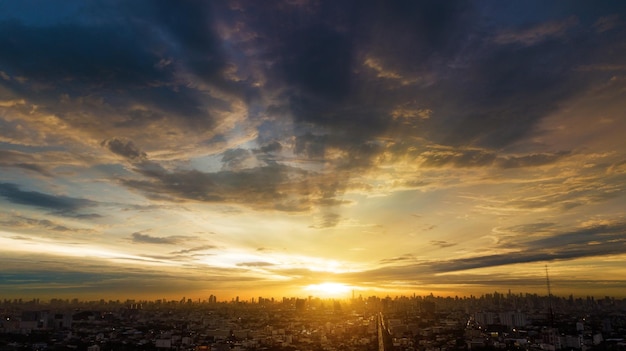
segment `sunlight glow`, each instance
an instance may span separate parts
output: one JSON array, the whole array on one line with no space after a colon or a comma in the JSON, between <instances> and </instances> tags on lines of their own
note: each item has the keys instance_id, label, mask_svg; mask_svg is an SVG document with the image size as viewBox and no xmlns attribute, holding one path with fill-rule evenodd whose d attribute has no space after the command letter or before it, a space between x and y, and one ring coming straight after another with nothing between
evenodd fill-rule
<instances>
[{"instance_id":1,"label":"sunlight glow","mask_svg":"<svg viewBox=\"0 0 626 351\"><path fill-rule=\"evenodd\" d=\"M316 296L330 298L343 297L347 297L347 295L351 289L351 287L341 283L326 282L318 284L311 284L305 287L304 290Z\"/></svg>"},{"instance_id":2,"label":"sunlight glow","mask_svg":"<svg viewBox=\"0 0 626 351\"><path fill-rule=\"evenodd\" d=\"M90 245L76 244L71 244L67 243L63 244L57 243L38 237L32 237L27 240L10 238L11 233L5 232L0 232L0 250L28 252L36 253L45 252L50 255L54 255L72 257L83 257L98 258L113 261L122 261L126 264L137 264L167 266L178 266L178 263L165 260L160 260L142 256L132 255L121 252L116 252Z\"/></svg>"}]
</instances>

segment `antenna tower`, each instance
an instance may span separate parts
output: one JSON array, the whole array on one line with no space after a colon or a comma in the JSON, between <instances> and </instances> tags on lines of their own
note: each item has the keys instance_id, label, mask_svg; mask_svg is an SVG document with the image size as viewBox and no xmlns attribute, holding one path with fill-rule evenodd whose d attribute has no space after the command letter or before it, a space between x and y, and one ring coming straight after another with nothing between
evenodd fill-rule
<instances>
[{"instance_id":1,"label":"antenna tower","mask_svg":"<svg viewBox=\"0 0 626 351\"><path fill-rule=\"evenodd\" d=\"M549 313L549 318L550 326L554 326L554 315L552 303L552 298L550 282L548 271L548 267L549 266L545 265L546 277L546 281L548 293Z\"/></svg>"}]
</instances>

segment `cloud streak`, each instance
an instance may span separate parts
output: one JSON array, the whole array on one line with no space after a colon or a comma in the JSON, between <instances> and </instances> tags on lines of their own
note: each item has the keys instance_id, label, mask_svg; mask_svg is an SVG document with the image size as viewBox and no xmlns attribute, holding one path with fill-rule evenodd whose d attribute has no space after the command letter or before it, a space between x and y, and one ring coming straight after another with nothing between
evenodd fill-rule
<instances>
[{"instance_id":1,"label":"cloud streak","mask_svg":"<svg viewBox=\"0 0 626 351\"><path fill-rule=\"evenodd\" d=\"M137 243L160 244L172 245L181 243L182 242L191 239L191 237L179 236L158 237L152 236L148 234L144 234L139 232L131 233L131 238L132 242Z\"/></svg>"},{"instance_id":2,"label":"cloud streak","mask_svg":"<svg viewBox=\"0 0 626 351\"><path fill-rule=\"evenodd\" d=\"M80 210L87 208L94 207L97 203L90 200L59 195L52 195L35 191L22 191L16 184L8 183L0 183L0 195L10 202L15 204L41 208L49 210L56 214L63 215L81 217ZM86 216L98 216L93 213Z\"/></svg>"}]
</instances>

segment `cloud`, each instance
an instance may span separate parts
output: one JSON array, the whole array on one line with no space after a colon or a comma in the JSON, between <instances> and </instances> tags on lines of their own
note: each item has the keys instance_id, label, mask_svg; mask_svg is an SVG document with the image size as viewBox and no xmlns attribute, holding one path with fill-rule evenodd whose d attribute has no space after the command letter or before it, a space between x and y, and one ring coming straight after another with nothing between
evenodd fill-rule
<instances>
[{"instance_id":1,"label":"cloud","mask_svg":"<svg viewBox=\"0 0 626 351\"><path fill-rule=\"evenodd\" d=\"M611 30L620 25L620 15L615 14L613 15L600 17L597 20L593 25L597 32L601 33L607 31Z\"/></svg>"},{"instance_id":2,"label":"cloud","mask_svg":"<svg viewBox=\"0 0 626 351\"><path fill-rule=\"evenodd\" d=\"M148 4L152 11L147 12L155 17L146 16L148 20L152 21L161 29L165 31L167 38L175 43L175 47L180 51L176 57L182 59L186 67L203 80L224 87L227 83L221 75L226 66L226 60L221 48L221 40L215 30L215 18L213 5L208 3L199 3L173 4L166 2L156 2ZM147 5L143 3L129 6L133 15L144 17L146 12L142 5ZM186 18L182 22L181 18Z\"/></svg>"},{"instance_id":3,"label":"cloud","mask_svg":"<svg viewBox=\"0 0 626 351\"><path fill-rule=\"evenodd\" d=\"M120 297L120 292L124 292L125 296L141 296L145 298L158 298L167 295L182 294L205 289L207 282L211 283L212 288L224 292L228 289L248 287L246 283L255 282L260 278L249 276L241 276L242 269L215 268L206 266L189 268L189 270L169 271L153 267L139 267L135 265L117 265L91 258L82 257L78 259L60 258L39 253L35 256L17 256L9 252L3 259L3 266L0 270L0 289L9 296L30 297L50 296L61 297L79 296L93 298ZM146 295L146 289L154 292L154 296Z\"/></svg>"},{"instance_id":4,"label":"cloud","mask_svg":"<svg viewBox=\"0 0 626 351\"><path fill-rule=\"evenodd\" d=\"M493 285L488 283L483 276L472 274L470 270L499 267L508 265L573 260L585 258L610 256L623 254L626 243L626 224L621 222L601 225L594 225L569 231L562 231L547 237L532 237L522 236L512 237L512 242L502 242L497 249L503 250L509 248L513 245L520 246L501 254L479 254L474 256L462 258L438 259L424 260L417 262L412 253L381 260L382 266L374 269L342 275L342 279L358 281L377 281L380 285L384 282L403 281L419 281L430 284L436 284L441 282L441 274L446 272L446 282L451 284L456 283L461 284L466 283ZM502 279L514 282L520 278L503 275ZM463 271L463 276L453 276L449 274ZM440 241L432 241L436 246ZM493 280L490 274L489 281Z\"/></svg>"},{"instance_id":5,"label":"cloud","mask_svg":"<svg viewBox=\"0 0 626 351\"><path fill-rule=\"evenodd\" d=\"M334 213L328 212L330 213L325 213L320 216L322 217L317 220L316 224L309 226L312 228L321 229L334 227L338 225L342 219L342 216L336 213Z\"/></svg>"},{"instance_id":6,"label":"cloud","mask_svg":"<svg viewBox=\"0 0 626 351\"><path fill-rule=\"evenodd\" d=\"M0 217L0 224L7 228L18 229L16 228L27 229L32 228L36 230L42 230L63 233L93 233L94 229L70 227L59 222L47 219L32 218L19 215L13 215L9 218L3 219L5 218Z\"/></svg>"},{"instance_id":7,"label":"cloud","mask_svg":"<svg viewBox=\"0 0 626 351\"><path fill-rule=\"evenodd\" d=\"M573 248L577 248L582 245L582 248L588 245L595 246L590 244L598 242L605 244L614 244L618 246L622 246L626 245L626 223L617 223L594 225L576 230L554 235L544 238L540 238L530 242L527 244L531 250L543 248L556 247L566 250ZM597 248L588 248L592 251L602 248Z\"/></svg>"},{"instance_id":8,"label":"cloud","mask_svg":"<svg viewBox=\"0 0 626 351\"><path fill-rule=\"evenodd\" d=\"M547 222L539 222L537 223L530 223L517 225L504 228L504 230L526 235L535 235L535 234L553 230L557 223Z\"/></svg>"},{"instance_id":9,"label":"cloud","mask_svg":"<svg viewBox=\"0 0 626 351\"><path fill-rule=\"evenodd\" d=\"M116 154L124 157L132 161L140 161L146 159L147 155L136 147L132 141L123 141L117 138L113 138L102 141L101 145L106 147L112 152Z\"/></svg>"},{"instance_id":10,"label":"cloud","mask_svg":"<svg viewBox=\"0 0 626 351\"><path fill-rule=\"evenodd\" d=\"M498 33L494 39L495 43L502 44L520 43L524 45L532 45L551 38L560 37L564 36L568 30L577 25L579 21L576 17L573 16L563 20L551 21L535 25L531 27L515 31L516 30L509 30Z\"/></svg>"},{"instance_id":11,"label":"cloud","mask_svg":"<svg viewBox=\"0 0 626 351\"><path fill-rule=\"evenodd\" d=\"M442 167L448 165L456 167L479 167L490 166L496 158L496 154L493 152L477 149L464 150L454 149L434 149L420 153L419 159L422 161L422 166L427 167Z\"/></svg>"},{"instance_id":12,"label":"cloud","mask_svg":"<svg viewBox=\"0 0 626 351\"><path fill-rule=\"evenodd\" d=\"M0 195L12 203L51 210L55 214L77 217L86 216L99 216L96 214L81 214L79 211L86 208L93 207L97 204L90 200L59 195L51 195L34 191L22 191L16 184L8 183L0 183Z\"/></svg>"},{"instance_id":13,"label":"cloud","mask_svg":"<svg viewBox=\"0 0 626 351\"><path fill-rule=\"evenodd\" d=\"M185 254L199 252L207 251L216 249L219 247L212 245L204 245L200 246L187 249L171 252L171 254L177 254L177 255L181 254ZM134 236L136 233L132 235ZM156 239L160 239L162 238L158 238Z\"/></svg>"},{"instance_id":14,"label":"cloud","mask_svg":"<svg viewBox=\"0 0 626 351\"><path fill-rule=\"evenodd\" d=\"M5 21L0 23L4 35L0 35L0 43L9 50L7 55L3 55L2 62L13 71L13 74L48 82L56 80L73 79L83 83L96 84L134 84L147 82L152 78L163 75L151 65L142 64L154 60L153 54L148 51L146 46L138 46L135 39L139 33L134 32L127 26L119 27L117 32L111 27L93 27L70 24L45 27L31 27L17 21ZM115 45L119 50L112 52L106 49ZM33 57L47 57L45 61L37 60ZM117 67L116 71L109 70L110 67Z\"/></svg>"},{"instance_id":15,"label":"cloud","mask_svg":"<svg viewBox=\"0 0 626 351\"><path fill-rule=\"evenodd\" d=\"M416 260L413 254L406 254L404 255L391 258L388 258L380 260L380 264L387 264L400 262L411 261L411 262Z\"/></svg>"},{"instance_id":16,"label":"cloud","mask_svg":"<svg viewBox=\"0 0 626 351\"><path fill-rule=\"evenodd\" d=\"M5 167L12 167L17 168L42 175L47 177L51 177L52 175L49 170L49 166L43 164L42 160L34 155L28 153L20 152L12 150L0 150L0 166Z\"/></svg>"},{"instance_id":17,"label":"cloud","mask_svg":"<svg viewBox=\"0 0 626 351\"><path fill-rule=\"evenodd\" d=\"M283 148L281 143L275 140L274 140L262 146L259 150L260 152L267 153L271 153L280 152Z\"/></svg>"},{"instance_id":18,"label":"cloud","mask_svg":"<svg viewBox=\"0 0 626 351\"><path fill-rule=\"evenodd\" d=\"M26 41L0 37L15 49L5 60L11 76L23 75L55 87L37 91L12 80L4 82L18 97L27 96L39 109L100 140L106 149L133 162L134 170L143 177L125 177L120 183L155 199L182 201L186 200L244 204L254 208L293 211L340 205L338 198L361 176L378 172L381 159L399 157L408 150L394 150L382 140L433 142L443 147L419 152L423 167L518 167L541 163L541 155L499 157L496 149L521 139L561 100L570 96L561 71L544 71L540 68L562 60L567 44L548 49L550 61L539 66L532 51L474 41L471 33L480 32L474 7L460 2L443 3L387 4L367 1L360 5L357 17L348 7L336 4L319 4L311 8L306 22L290 23L279 30L265 21L267 13L298 14L298 6L260 6L249 2L241 5L247 11L235 11L222 5L149 3L127 4L119 8L101 5L105 9L134 20L121 23L103 18L99 27L73 22L34 27L18 22L1 22ZM221 160L222 172L205 172L180 165L190 160L179 157L207 152ZM425 77L431 78L403 85L388 77ZM45 168L26 162L21 168L45 173ZM257 148L241 147L256 135ZM50 63L29 61L39 56L50 57ZM453 65L461 56L469 58L463 66ZM111 46L123 48L121 52L108 53ZM227 78L233 68L239 80ZM546 153L542 162L557 161ZM514 101L533 101L522 107ZM246 137L233 137L244 129ZM377 74L365 74L364 69L375 70ZM472 47L472 55L466 55L466 47ZM178 15L189 19L180 24ZM159 132L160 139L148 137ZM55 71L45 71L53 63Z\"/></svg>"},{"instance_id":19,"label":"cloud","mask_svg":"<svg viewBox=\"0 0 626 351\"><path fill-rule=\"evenodd\" d=\"M388 69L385 69L379 61L375 59L370 57L365 60L363 64L367 67L372 69L377 73L377 77L382 78L395 79L399 79L403 77L396 72Z\"/></svg>"},{"instance_id":20,"label":"cloud","mask_svg":"<svg viewBox=\"0 0 626 351\"><path fill-rule=\"evenodd\" d=\"M242 267L268 267L275 266L275 264L267 262L259 261L257 262L248 262L238 263L237 266Z\"/></svg>"},{"instance_id":21,"label":"cloud","mask_svg":"<svg viewBox=\"0 0 626 351\"><path fill-rule=\"evenodd\" d=\"M207 173L196 171L167 172L159 169L137 169L151 180L123 180L124 184L132 188L144 191L147 195L160 197L169 196L173 199L183 199L207 202L228 202L246 204L264 207L279 203L282 197L277 188L286 175L287 168L277 166L273 167L261 167L237 172L225 171L214 173Z\"/></svg>"},{"instance_id":22,"label":"cloud","mask_svg":"<svg viewBox=\"0 0 626 351\"><path fill-rule=\"evenodd\" d=\"M158 237L152 236L148 234L144 234L139 232L134 232L136 233L132 233L131 238L132 242L137 243L160 244L178 244L184 241L191 239L193 237L183 236L176 236Z\"/></svg>"},{"instance_id":23,"label":"cloud","mask_svg":"<svg viewBox=\"0 0 626 351\"><path fill-rule=\"evenodd\" d=\"M535 210L539 209L548 210L569 210L581 206L603 202L621 196L624 191L618 184L626 178L626 175L617 175L608 177L603 174L588 175L583 169L578 175L573 175L566 182L561 176L554 179L549 179L533 184L528 184L514 193L508 194L506 200L502 202L500 208L506 208L528 210ZM533 192L538 190L542 191L538 194L533 194Z\"/></svg>"},{"instance_id":24,"label":"cloud","mask_svg":"<svg viewBox=\"0 0 626 351\"><path fill-rule=\"evenodd\" d=\"M171 201L195 201L213 203L226 203L237 204L259 210L275 210L287 212L297 212L310 211L315 205L325 208L344 204L348 202L338 199L339 191L345 187L343 176L341 172L334 175L305 171L298 168L277 164L232 170L223 170L216 172L202 172L194 170L167 171L156 162L145 161L135 164L134 171L143 176L143 179L131 178L120 179L120 183L130 188L140 191L150 198ZM246 159L252 154L245 151L226 152L224 161L231 167L242 168L239 162L242 156ZM340 219L338 215L326 214L318 226L327 227L336 225Z\"/></svg>"},{"instance_id":25,"label":"cloud","mask_svg":"<svg viewBox=\"0 0 626 351\"><path fill-rule=\"evenodd\" d=\"M35 26L27 22L0 20L0 44L11 52L0 59L9 77L24 77L23 80L12 79L0 81L0 85L13 97L7 107L32 106L37 115L24 117L38 123L46 119L38 118L39 114L51 115L71 128L52 128L50 134L85 133L91 137L100 139L104 137L112 143L107 146L121 152L119 141L128 138L141 143L148 149L171 147L171 141L179 138L189 140L189 130L199 141L233 126L225 120L237 118L235 102L240 105L245 96L251 96L253 88L233 84L221 74L227 65L221 50L221 41L214 32L210 6L203 4L174 5L142 2L132 5L92 4L84 7L84 16L94 20L53 22ZM165 125L170 132L168 137L161 136L158 141L144 135L158 132L156 126L160 132ZM188 19L183 23L179 23L174 13L179 13ZM111 17L96 15L99 13L116 13ZM17 101L27 104L16 106ZM46 57L35 61L34 57Z\"/></svg>"},{"instance_id":26,"label":"cloud","mask_svg":"<svg viewBox=\"0 0 626 351\"><path fill-rule=\"evenodd\" d=\"M583 258L613 255L622 253L626 245L626 223L616 223L609 225L598 225L571 231L554 234L548 237L519 242L523 247L511 253L479 256L461 259L455 259L434 264L434 269L439 272L447 272L506 265L521 263L539 262L559 260L569 260Z\"/></svg>"},{"instance_id":27,"label":"cloud","mask_svg":"<svg viewBox=\"0 0 626 351\"><path fill-rule=\"evenodd\" d=\"M253 155L251 151L243 149L237 148L239 149L231 149L227 150L222 154L222 158L221 160L223 164L222 169L236 171L241 170L247 168L251 168L257 165L256 159Z\"/></svg>"},{"instance_id":28,"label":"cloud","mask_svg":"<svg viewBox=\"0 0 626 351\"><path fill-rule=\"evenodd\" d=\"M25 105L25 101L24 99L20 99L18 100L1 100L0 103L0 107L13 107L19 105Z\"/></svg>"},{"instance_id":29,"label":"cloud","mask_svg":"<svg viewBox=\"0 0 626 351\"><path fill-rule=\"evenodd\" d=\"M559 160L570 155L570 152L564 151L556 153L539 153L520 156L510 156L499 158L495 161L499 167L506 168L534 167L535 167L554 163Z\"/></svg>"},{"instance_id":30,"label":"cloud","mask_svg":"<svg viewBox=\"0 0 626 351\"><path fill-rule=\"evenodd\" d=\"M450 247L457 245L457 243L453 243L445 241L439 240L431 240L430 243L435 246L437 246L441 248L445 248Z\"/></svg>"}]
</instances>

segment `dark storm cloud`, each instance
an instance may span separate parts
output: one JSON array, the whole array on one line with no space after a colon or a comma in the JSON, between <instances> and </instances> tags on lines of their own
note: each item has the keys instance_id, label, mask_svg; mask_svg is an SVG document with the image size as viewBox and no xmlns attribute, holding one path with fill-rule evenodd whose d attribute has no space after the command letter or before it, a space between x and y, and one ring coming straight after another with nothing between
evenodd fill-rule
<instances>
[{"instance_id":1,"label":"dark storm cloud","mask_svg":"<svg viewBox=\"0 0 626 351\"><path fill-rule=\"evenodd\" d=\"M133 9L132 13L137 16L144 16L147 7L154 17L149 19L153 20L160 30L164 30L167 34L172 45L172 50L176 59L181 59L190 70L198 77L207 82L215 83L223 88L229 87L221 74L226 64L226 59L221 50L222 40L215 31L215 19L228 14L224 13L215 14L213 8L214 4L210 2L191 2L175 3L160 0L141 2L137 4L126 4Z\"/></svg>"},{"instance_id":2,"label":"dark storm cloud","mask_svg":"<svg viewBox=\"0 0 626 351\"><path fill-rule=\"evenodd\" d=\"M100 144L106 147L112 152L119 155L134 161L135 160L141 160L146 158L146 154L137 148L132 141L124 141L117 138L113 138L104 141Z\"/></svg>"},{"instance_id":3,"label":"dark storm cloud","mask_svg":"<svg viewBox=\"0 0 626 351\"><path fill-rule=\"evenodd\" d=\"M0 22L0 45L7 53L0 56L1 85L25 105L37 104L39 111L52 114L78 130L91 132L109 151L130 160L138 177L123 178L120 183L158 200L236 203L259 209L302 212L317 206L324 208L318 227L336 226L340 221L334 207L342 205L341 195L353 185L354 179L376 171L381 158L394 160L405 155L420 158L422 167L531 167L552 164L567 156L567 152L508 155L505 148L521 141L564 102L584 91L595 78L579 67L591 67L600 55L613 64L622 54L619 24L601 9L588 14L583 6L553 6L550 18L527 14L515 22L491 18L490 5L460 1L427 1L267 2L243 1L238 3L145 1L89 4L87 20L67 19L60 23L47 22L37 25L17 20ZM224 146L221 171L212 173L184 169L148 160L146 150L174 154L180 149L193 149L186 138L202 135L198 148ZM235 131L258 129L258 150L229 145L229 133L215 128L233 123ZM47 168L26 160L10 166L44 174ZM248 120L224 123L220 119L233 115L240 102ZM398 182L415 187L429 183L402 180ZM562 201L562 206L570 208L581 205L576 201ZM318 172L296 169L314 163ZM165 134L160 139L150 134L157 130Z\"/></svg>"},{"instance_id":4,"label":"dark storm cloud","mask_svg":"<svg viewBox=\"0 0 626 351\"><path fill-rule=\"evenodd\" d=\"M275 165L243 169L235 171L227 170L211 173L201 172L194 170L167 171L158 164L147 161L136 165L135 171L144 176L144 180L128 179L121 179L122 184L130 188L138 190L152 198L171 201L193 201L241 204L255 209L276 210L291 212L309 210L312 204L324 195L318 181L311 179L312 185L308 184L307 180L309 176L306 172L295 168L279 165Z\"/></svg>"},{"instance_id":5,"label":"dark storm cloud","mask_svg":"<svg viewBox=\"0 0 626 351\"><path fill-rule=\"evenodd\" d=\"M151 193L169 195L177 198L211 202L226 202L232 199L236 202L246 202L245 195L249 195L248 202L254 203L260 200L274 198L277 194L275 188L283 174L281 169L268 167L238 172L227 171L215 173L205 173L197 171L163 172L142 172L153 179L153 181L137 181L127 180L124 184Z\"/></svg>"},{"instance_id":6,"label":"dark storm cloud","mask_svg":"<svg viewBox=\"0 0 626 351\"><path fill-rule=\"evenodd\" d=\"M122 87L130 85L143 85L151 81L166 77L153 65L159 61L149 50L147 46L137 45L139 33L132 32L131 28L122 26L115 27L91 27L67 24L50 27L39 27L27 26L16 21L0 22L0 45L6 49L0 59L4 71L14 76L21 76L41 82L60 84L65 80L72 80L90 87L97 85L113 87Z\"/></svg>"},{"instance_id":7,"label":"dark storm cloud","mask_svg":"<svg viewBox=\"0 0 626 351\"><path fill-rule=\"evenodd\" d=\"M228 170L238 170L242 169L245 163L252 160L253 156L251 151L243 149L230 149L223 152L221 160L223 164L223 169Z\"/></svg>"},{"instance_id":8,"label":"dark storm cloud","mask_svg":"<svg viewBox=\"0 0 626 351\"><path fill-rule=\"evenodd\" d=\"M571 54L575 44L594 50L589 32L572 30L589 24L585 20L578 24L567 19L580 16L581 8L562 9L562 26L531 18L528 22L540 22L529 27L488 27L489 18L482 18L480 5L457 1L399 1L395 2L367 1L332 3L302 4L241 2L236 9L224 4L193 2L181 4L157 1L97 5L102 17L96 26L74 23L36 27L16 22L2 22L0 44L11 49L1 60L6 72L60 85L58 89L77 94L86 86L105 92L106 101L119 108L120 116L116 126L137 126L158 120L168 121L181 115L206 127L213 127L215 117L202 108L209 96L177 82L175 74L180 67L228 93L249 98L257 93L249 81L233 82L224 78L224 70L235 61L257 67L269 82L266 88L269 93L280 92L276 105L288 111L299 126L296 136L306 135L308 127L324 127L327 134L352 136L341 146L346 150L398 129L406 136L428 136L438 142L453 145L480 145L492 148L505 146L521 138L560 101L572 95L571 67L586 57ZM433 117L420 128L405 131L389 112L408 102L433 113ZM399 78L372 77L363 65L370 55L395 72ZM229 41L219 35L218 22L234 31L241 22L252 38L246 42ZM428 83L401 84L389 82L432 74ZM147 104L154 111L123 111L130 105L129 99ZM207 105L221 105L220 111L228 111L228 101L215 101ZM319 156L319 149L308 148L306 155ZM543 40L512 40L525 37L539 37ZM579 41L568 40L574 35L583 36ZM492 38L485 39L485 33L494 33ZM281 21L267 21L278 16Z\"/></svg>"},{"instance_id":9,"label":"dark storm cloud","mask_svg":"<svg viewBox=\"0 0 626 351\"><path fill-rule=\"evenodd\" d=\"M318 159L322 159L325 154L325 148L328 141L328 136L323 136L313 135L309 133L304 135L298 136L296 137L294 151L296 154L303 155L307 158L315 160Z\"/></svg>"},{"instance_id":10,"label":"dark storm cloud","mask_svg":"<svg viewBox=\"0 0 626 351\"><path fill-rule=\"evenodd\" d=\"M539 121L557 108L556 102L570 97L582 85L571 82L569 70L564 67L568 53L566 48L557 49L560 45L547 45L543 48L509 49L494 49L492 55L481 59L469 68L461 70L458 74L467 74L467 80L444 81L440 83L447 93L455 96L454 101L447 101L448 106L432 107L436 114L432 120L436 129L436 140L446 145L474 145L489 148L499 148L504 147L524 137ZM455 86L443 86L451 83Z\"/></svg>"},{"instance_id":11,"label":"dark storm cloud","mask_svg":"<svg viewBox=\"0 0 626 351\"><path fill-rule=\"evenodd\" d=\"M264 72L269 82L265 89L281 91L265 112L278 116L291 115L296 125L294 151L299 158L323 163L329 173L341 169L342 180L325 186L335 199L348 188L355 174L375 170L381 155L389 159L410 151L374 145L373 141L392 135L397 143L421 138L443 146L421 154L422 167L494 167L508 168L531 167L552 164L567 156L567 152L508 155L503 149L523 139L562 102L585 90L592 81L587 77L572 73L575 67L590 59L589 50L602 48L605 44L594 41L595 32L585 30L595 22L586 19L584 8L555 7L553 18L527 18L525 24L491 21L479 3L422 1L385 3L365 1L352 3L279 6L270 9L286 19L278 25L264 19L275 14L250 2L242 2L242 17L253 36L252 43L265 47L258 60L272 62ZM264 129L262 141L273 138Z\"/></svg>"},{"instance_id":12,"label":"dark storm cloud","mask_svg":"<svg viewBox=\"0 0 626 351\"><path fill-rule=\"evenodd\" d=\"M447 145L472 145L498 149L524 137L543 118L558 107L557 102L565 100L584 89L588 82L570 73L576 65L587 58L587 54L594 47L602 45L594 42L592 33L564 29L576 27L575 21L564 20L567 25L548 24L537 24L546 31L553 27L559 38L545 34L540 40L522 45L508 44L485 40L485 30L498 32L502 28L487 28L485 23L468 4L464 7L449 4L438 6L436 14L446 19L442 23L426 25L424 37L410 33L382 36L407 41L403 47L392 47L398 41L387 39L386 50L380 50L381 61L393 62L395 52L403 52L396 57L412 59L411 64L396 60L395 70L405 75L413 69L430 69L436 76L436 80L426 88L411 86L404 89L413 91L413 98L433 111L433 115L418 132L429 131L429 136L439 143ZM509 34L520 32L520 37L530 35L526 29L507 29ZM414 2L413 8L429 9L428 5ZM394 98L404 93L400 87L394 91ZM565 19L573 16L563 9ZM412 56L412 48L420 52ZM426 46L426 50L419 50L420 45ZM394 30L392 23L387 30ZM439 41L427 40L438 37ZM385 97L384 91L378 96ZM537 37L541 31L536 29Z\"/></svg>"},{"instance_id":13,"label":"dark storm cloud","mask_svg":"<svg viewBox=\"0 0 626 351\"><path fill-rule=\"evenodd\" d=\"M311 32L306 27L289 33L299 39L284 38L277 54L279 67L284 67L287 83L295 87L288 102L296 121L326 127L337 133L348 128L356 143L382 135L394 127L394 120L383 111L389 111L395 106L417 98L420 104L434 111L433 122L426 123L427 128L436 128L431 135L438 141L450 145L473 145L491 147L502 147L524 136L538 120L556 107L554 102L569 96L568 67L563 67L563 61L571 47L566 44L556 43L540 47L518 47L474 41L471 35L485 29L480 27L470 5L451 2L441 3L425 1L392 3L366 2L358 5L358 16L351 17L344 13L348 20L344 26L330 20L314 17ZM354 73L369 54L378 56L381 62L392 67L401 77L431 71L439 78L429 86L410 85L389 91L387 82ZM441 70L459 59L459 54L469 57L464 67L448 70L454 77ZM326 12L321 7L315 14L321 16ZM533 101L532 106L518 101ZM454 100L445 99L445 95L454 96ZM338 11L349 11L348 5ZM422 129L412 133L424 133ZM368 19L375 21L364 23Z\"/></svg>"},{"instance_id":14,"label":"dark storm cloud","mask_svg":"<svg viewBox=\"0 0 626 351\"><path fill-rule=\"evenodd\" d=\"M265 72L273 82L283 82L289 90L284 93L281 105L273 104L273 109L290 110L294 120L306 129L307 125L328 128L328 132L342 134L348 131L358 144L384 133L390 128L390 120L387 115L396 103L403 103L414 98L419 91L402 91L399 98L390 93L384 83L376 79L371 79L360 72L369 52L377 50L388 55L412 50L404 62L408 65L419 65L423 54L446 46L436 39L447 38L448 29L456 26L455 20L461 11L454 5L425 2L395 6L380 2L321 3L306 9L307 15L304 19L301 14L304 9L297 6L283 6L276 9L262 9L249 2L245 3L250 8L245 19L251 26L259 38L265 39L267 55L261 58L273 61L272 69ZM282 21L280 26L266 21L269 11L278 11L282 17L292 20ZM284 87L275 83L269 87ZM418 49L418 45L423 45L423 50ZM410 27L408 33L404 24Z\"/></svg>"},{"instance_id":15,"label":"dark storm cloud","mask_svg":"<svg viewBox=\"0 0 626 351\"><path fill-rule=\"evenodd\" d=\"M266 153L270 153L279 152L282 150L282 146L280 142L276 141L272 141L262 146L259 150L261 152Z\"/></svg>"},{"instance_id":16,"label":"dark storm cloud","mask_svg":"<svg viewBox=\"0 0 626 351\"><path fill-rule=\"evenodd\" d=\"M0 56L0 70L8 77L20 77L24 79L0 80L1 84L18 96L27 97L29 102L37 104L42 111L46 110L82 129L93 131L114 127L136 127L159 121L178 123L183 127L212 127L215 117L210 111L221 111L230 109L230 102L202 91L191 81L180 78L191 71L193 77L218 86L230 94L244 96L252 90L236 87L223 77L226 60L220 50L221 42L214 32L213 17L208 2L176 4L165 2L135 2L131 3L92 3L85 6L85 21L67 19L58 23L46 23L39 26L14 20L0 21L0 46L4 48L4 54ZM95 119L88 123L83 119L75 120L75 113L99 113L84 105L81 112L73 105L70 110L58 102L59 96L66 96L72 101L79 101L83 96L98 100L104 103L99 109L113 109L112 117ZM145 106L147 110L132 109L136 105Z\"/></svg>"},{"instance_id":17,"label":"dark storm cloud","mask_svg":"<svg viewBox=\"0 0 626 351\"><path fill-rule=\"evenodd\" d=\"M323 26L312 26L307 28L303 28L290 33L286 41L286 47L289 51L282 62L287 82L302 90L301 94L294 96L293 100L305 97L316 98L323 104L327 103L340 102L350 93L350 79L352 63L352 46L348 34Z\"/></svg>"},{"instance_id":18,"label":"dark storm cloud","mask_svg":"<svg viewBox=\"0 0 626 351\"><path fill-rule=\"evenodd\" d=\"M121 142L114 138L114 142L108 141L102 142L111 150L132 160L139 158L138 162L133 163L134 171L143 176L145 179L120 179L121 183L130 188L138 190L155 199L173 201L187 201L216 202L242 204L255 209L276 210L288 212L298 212L310 210L313 205L328 207L340 205L346 203L336 198L338 188L344 187L339 180L341 173L337 177L325 176L272 162L267 162L267 166L256 166L258 151L241 149L228 149L222 155L222 171L212 173L193 170L180 170L168 171L158 163L148 160L144 153L134 146L131 141ZM334 226L342 219L338 214L326 213L316 227L325 228ZM254 167L245 167L247 162L252 162Z\"/></svg>"},{"instance_id":19,"label":"dark storm cloud","mask_svg":"<svg viewBox=\"0 0 626 351\"><path fill-rule=\"evenodd\" d=\"M41 208L49 210L56 214L78 217L85 216L95 216L87 214L85 215L78 212L83 209L95 206L97 204L90 200L59 195L51 195L44 193L33 191L26 191L20 190L16 184L6 183L0 183L0 195L12 203L17 204Z\"/></svg>"}]
</instances>

